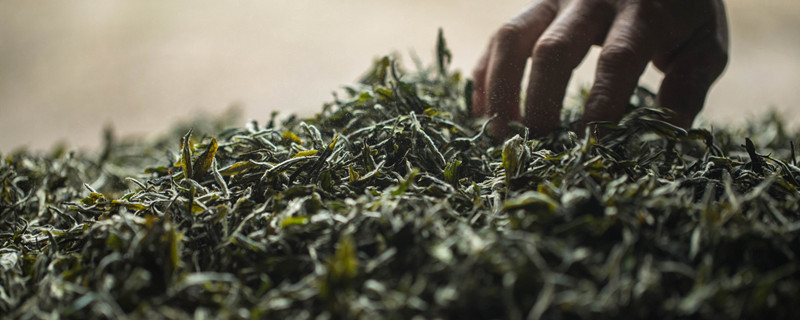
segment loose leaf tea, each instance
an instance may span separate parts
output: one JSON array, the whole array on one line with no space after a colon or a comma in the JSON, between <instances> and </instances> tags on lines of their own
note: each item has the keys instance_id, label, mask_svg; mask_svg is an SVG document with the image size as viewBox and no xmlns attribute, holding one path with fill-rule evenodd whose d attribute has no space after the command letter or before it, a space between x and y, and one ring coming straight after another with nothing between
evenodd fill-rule
<instances>
[{"instance_id":1,"label":"loose leaf tea","mask_svg":"<svg viewBox=\"0 0 800 320\"><path fill-rule=\"evenodd\" d=\"M97 155L58 150L48 155L20 152L3 155L0 167L0 310L6 318L45 318L396 318L621 319L638 318L792 318L800 295L800 183L792 138L775 115L738 128L684 130L665 122L670 111L653 108L653 93L637 89L626 116L618 123L596 123L606 134L583 138L565 129L535 140L524 131L498 145L486 130L489 120L469 117L471 84L449 68L451 56L440 33L434 66L406 72L392 57L379 58L360 83L348 87L316 115L305 120L294 116L225 129L227 119L201 121L155 141L119 140L107 132L105 148ZM565 112L563 128L570 128L581 108Z\"/></svg>"}]
</instances>

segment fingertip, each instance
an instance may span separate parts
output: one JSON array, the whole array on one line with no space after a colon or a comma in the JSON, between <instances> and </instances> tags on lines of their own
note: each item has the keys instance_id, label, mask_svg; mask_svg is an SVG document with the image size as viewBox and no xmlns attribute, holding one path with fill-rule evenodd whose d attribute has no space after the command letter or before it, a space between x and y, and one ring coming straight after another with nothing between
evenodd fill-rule
<instances>
[{"instance_id":1,"label":"fingertip","mask_svg":"<svg viewBox=\"0 0 800 320\"><path fill-rule=\"evenodd\" d=\"M705 83L686 81L685 77L674 74L667 74L662 82L656 102L657 107L669 108L674 111L674 115L666 121L685 129L690 129L696 116L702 109L711 83Z\"/></svg>"}]
</instances>

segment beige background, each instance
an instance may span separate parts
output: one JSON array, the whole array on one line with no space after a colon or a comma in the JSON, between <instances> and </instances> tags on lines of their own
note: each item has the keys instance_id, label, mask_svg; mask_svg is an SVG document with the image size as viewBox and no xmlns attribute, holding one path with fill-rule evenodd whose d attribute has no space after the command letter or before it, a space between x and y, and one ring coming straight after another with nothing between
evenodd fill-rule
<instances>
[{"instance_id":1,"label":"beige background","mask_svg":"<svg viewBox=\"0 0 800 320\"><path fill-rule=\"evenodd\" d=\"M439 0L435 1L408 0L176 1L60 1L0 0L0 152L7 152L22 146L42 150L62 140L81 148L97 148L104 125L112 124L121 135L164 131L165 127L198 111L218 113L235 103L242 106L245 118L266 119L271 109L309 114L315 112L337 87L355 80L374 57L395 51L405 55L411 49L430 62L437 29L443 26L458 69L470 71L493 31L530 2L522 1ZM800 83L800 0L728 0L732 36L732 58L728 70L710 94L704 117L712 122L738 122L775 106L793 123L800 121L800 113L795 109ZM589 82L592 78L595 50L579 69L572 84ZM649 69L642 81L654 88L660 80L658 72Z\"/></svg>"}]
</instances>

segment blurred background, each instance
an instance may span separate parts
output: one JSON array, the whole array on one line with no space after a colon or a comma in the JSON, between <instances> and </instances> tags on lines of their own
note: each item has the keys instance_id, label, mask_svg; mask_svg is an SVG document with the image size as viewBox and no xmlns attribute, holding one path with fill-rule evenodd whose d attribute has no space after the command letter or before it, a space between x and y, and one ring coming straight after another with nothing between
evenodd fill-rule
<instances>
[{"instance_id":1,"label":"blurred background","mask_svg":"<svg viewBox=\"0 0 800 320\"><path fill-rule=\"evenodd\" d=\"M396 51L406 57L412 49L427 62L432 61L437 28L442 27L454 56L453 66L468 74L487 44L490 36L499 26L529 4L529 0L486 1L476 0L409 0L175 1L52 1L0 0L0 153L24 147L34 150L46 150L61 140L76 148L91 149L100 146L102 128L111 125L119 135L164 133L169 125L200 112L216 115L238 104L245 120L251 118L265 122L272 109L309 115L319 110L323 102L331 100L331 91L356 80L376 57ZM795 103L800 89L800 0L727 0L732 47L729 68L710 93L702 118L711 123L738 123L775 108L794 126L800 119ZM575 73L571 88L591 82L593 76L596 48ZM656 89L661 75L650 67L641 82Z\"/></svg>"}]
</instances>

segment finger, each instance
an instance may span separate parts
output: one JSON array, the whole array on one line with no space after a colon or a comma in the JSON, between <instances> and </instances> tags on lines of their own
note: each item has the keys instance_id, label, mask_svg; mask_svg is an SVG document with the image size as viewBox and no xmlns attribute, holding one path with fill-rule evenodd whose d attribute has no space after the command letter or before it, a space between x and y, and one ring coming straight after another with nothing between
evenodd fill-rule
<instances>
[{"instance_id":1,"label":"finger","mask_svg":"<svg viewBox=\"0 0 800 320\"><path fill-rule=\"evenodd\" d=\"M472 104L471 115L474 117L480 117L486 115L488 109L487 102L486 79L489 61L489 56L493 41L491 42L489 47L482 56L473 72L473 81Z\"/></svg>"},{"instance_id":2,"label":"finger","mask_svg":"<svg viewBox=\"0 0 800 320\"><path fill-rule=\"evenodd\" d=\"M676 52L672 54L672 61L665 67L660 67L665 73L656 101L657 106L669 108L675 111L675 115L668 121L678 126L689 129L694 119L703 107L708 91L713 83L723 73L728 61L728 33L727 20L724 8L721 1L715 1L716 19L706 26Z\"/></svg>"},{"instance_id":3,"label":"finger","mask_svg":"<svg viewBox=\"0 0 800 320\"><path fill-rule=\"evenodd\" d=\"M628 7L617 16L610 30L599 56L594 83L586 102L583 120L584 125L593 121L619 121L622 117L631 95L647 65L654 55L655 49L653 38L646 25L642 25L642 19L636 17L638 8ZM583 134L583 129L578 131Z\"/></svg>"},{"instance_id":4,"label":"finger","mask_svg":"<svg viewBox=\"0 0 800 320\"><path fill-rule=\"evenodd\" d=\"M587 2L583 1L576 1L571 4L548 28L539 39L532 51L530 78L526 96L525 124L530 128L532 133L539 136L547 134L557 128L560 122L559 117L567 85L573 70L582 60L592 45L601 42L614 16L614 11L612 7L600 1Z\"/></svg>"},{"instance_id":5,"label":"finger","mask_svg":"<svg viewBox=\"0 0 800 320\"><path fill-rule=\"evenodd\" d=\"M557 8L554 1L540 1L501 28L495 36L489 57L486 81L486 96L485 100L488 105L488 111L490 115L496 115L497 119L493 123L490 133L497 137L506 137L508 130L507 124L512 121L520 121L520 87L526 62L536 41L549 24L555 19Z\"/></svg>"}]
</instances>

